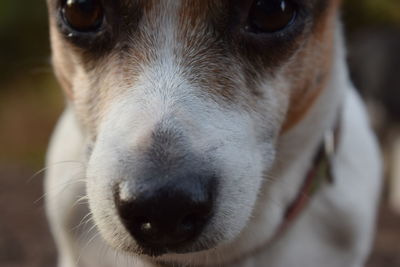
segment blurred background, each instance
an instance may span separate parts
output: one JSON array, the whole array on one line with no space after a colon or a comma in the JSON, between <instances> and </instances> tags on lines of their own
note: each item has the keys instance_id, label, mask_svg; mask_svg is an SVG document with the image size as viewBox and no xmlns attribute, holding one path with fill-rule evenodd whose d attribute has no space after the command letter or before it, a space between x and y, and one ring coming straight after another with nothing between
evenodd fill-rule
<instances>
[{"instance_id":1,"label":"blurred background","mask_svg":"<svg viewBox=\"0 0 400 267\"><path fill-rule=\"evenodd\" d=\"M46 5L44 0L29 1L1 0L0 5L0 239L0 267L39 267L54 266L56 257L54 245L49 233L44 213L41 170L44 164L44 157L47 143L57 118L62 111L64 102L61 91L52 74L48 37ZM367 102L373 122L381 143L386 165L386 186L381 208L378 233L373 254L367 267L400 267L400 168L395 162L400 163L400 0L344 0L343 17L345 21L349 52L349 60L352 78ZM399 192L396 196L396 187Z\"/></svg>"}]
</instances>

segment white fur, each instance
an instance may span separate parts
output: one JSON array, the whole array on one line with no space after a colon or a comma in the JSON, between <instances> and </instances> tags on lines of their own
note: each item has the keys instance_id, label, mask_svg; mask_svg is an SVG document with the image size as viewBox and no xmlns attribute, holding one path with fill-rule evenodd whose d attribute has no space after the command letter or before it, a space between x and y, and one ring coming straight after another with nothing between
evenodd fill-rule
<instances>
[{"instance_id":1,"label":"white fur","mask_svg":"<svg viewBox=\"0 0 400 267\"><path fill-rule=\"evenodd\" d=\"M166 127L182 131L189 138L196 152L213 155L220 160L219 166L223 173L218 194L215 215L200 237L200 241L214 238L218 242L215 249L181 255L168 254L160 258L168 262L202 266L337 267L361 267L369 251L373 231L375 211L380 185L379 177L380 171L378 152L361 103L348 80L344 58L343 45L338 30L335 61L331 80L305 118L294 128L278 139L258 140L259 125L276 133L284 118L283 111L287 104L277 92L266 89L277 82L284 83L284 77L278 76L275 81L265 81L265 91L271 92L263 103L267 108L263 114L226 109L211 100L207 100L197 94L199 88L184 79L171 51L176 44L166 36L158 50L160 54L159 61L143 69L135 84L135 88L130 88L110 104L100 125L96 142L90 158L86 160L86 135L79 124L72 108L68 106L55 132L49 152L46 185L48 214L60 253L60 267L73 267L82 264L91 266L154 266L150 259L132 254L114 252L113 247L126 250L135 247L135 242L126 231L119 220L113 202L112 187L134 173L130 166L136 160L134 151L161 120ZM325 133L332 128L338 114L343 115L339 151L336 156L334 169L336 180L334 186L323 185L308 207L289 230L272 243L270 241L276 231L285 208L297 195L316 149ZM85 233L78 230L75 235L71 229L80 223L88 211L94 216L87 226L95 222L94 234L82 239ZM129 199L129 192L134 189L134 183L126 182L123 186L124 197ZM74 203L87 192L89 205L78 206ZM95 236L99 231L106 242ZM165 20L165 27L171 29L170 22ZM72 160L79 163L59 163Z\"/></svg>"}]
</instances>

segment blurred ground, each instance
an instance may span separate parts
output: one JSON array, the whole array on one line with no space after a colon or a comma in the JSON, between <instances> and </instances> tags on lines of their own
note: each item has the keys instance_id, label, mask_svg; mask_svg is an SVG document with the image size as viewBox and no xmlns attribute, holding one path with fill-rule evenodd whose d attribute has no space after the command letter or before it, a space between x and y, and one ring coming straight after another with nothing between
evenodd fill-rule
<instances>
[{"instance_id":1,"label":"blurred ground","mask_svg":"<svg viewBox=\"0 0 400 267\"><path fill-rule=\"evenodd\" d=\"M3 179L0 180L0 208L2 216L0 222L0 266L5 267L50 267L55 266L55 262L56 254L53 242L51 238L45 218L45 212L43 206L43 201L39 200L42 195L42 181L41 177L37 177L28 183L29 178L32 176L32 170L28 168L20 166L11 166L0 166L0 175Z\"/></svg>"},{"instance_id":2,"label":"blurred ground","mask_svg":"<svg viewBox=\"0 0 400 267\"><path fill-rule=\"evenodd\" d=\"M378 228L378 233L376 238L374 250L368 265L367 267L400 267L400 255L399 251L400 243L400 216L396 215L389 210L386 205L382 205L381 212L380 212Z\"/></svg>"},{"instance_id":3,"label":"blurred ground","mask_svg":"<svg viewBox=\"0 0 400 267\"><path fill-rule=\"evenodd\" d=\"M13 77L6 82L0 83L0 197L0 267L48 267L55 266L56 253L46 220L43 204L43 188L42 173L33 177L35 173L43 167L45 151L53 126L62 108L62 98L61 93L53 77L50 66L46 66L22 72L20 76Z\"/></svg>"}]
</instances>

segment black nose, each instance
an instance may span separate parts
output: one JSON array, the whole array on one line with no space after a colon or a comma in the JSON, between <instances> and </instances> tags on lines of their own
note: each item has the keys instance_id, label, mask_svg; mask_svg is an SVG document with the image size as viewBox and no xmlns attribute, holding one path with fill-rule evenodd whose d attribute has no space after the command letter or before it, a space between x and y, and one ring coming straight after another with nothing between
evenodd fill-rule
<instances>
[{"instance_id":1,"label":"black nose","mask_svg":"<svg viewBox=\"0 0 400 267\"><path fill-rule=\"evenodd\" d=\"M186 173L187 175L179 177L168 177L149 179L140 182L141 184L135 191L129 201L120 199L120 193L116 193L116 205L121 219L126 228L129 232L141 246L149 248L168 249L179 248L195 240L200 234L212 215L214 195L216 179L211 175L202 176Z\"/></svg>"}]
</instances>

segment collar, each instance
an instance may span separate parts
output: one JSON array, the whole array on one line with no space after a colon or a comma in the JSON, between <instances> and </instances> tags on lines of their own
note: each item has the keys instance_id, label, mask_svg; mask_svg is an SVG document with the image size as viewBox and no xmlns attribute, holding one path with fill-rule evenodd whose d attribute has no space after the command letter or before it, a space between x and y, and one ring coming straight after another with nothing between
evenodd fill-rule
<instances>
[{"instance_id":1,"label":"collar","mask_svg":"<svg viewBox=\"0 0 400 267\"><path fill-rule=\"evenodd\" d=\"M334 126L330 131L326 132L315 154L310 168L307 172L303 183L297 196L286 209L281 224L278 229L277 236L279 236L285 232L289 228L305 209L312 198L321 188L324 184L333 185L335 181L335 178L333 170L334 159L339 143L339 138L341 130L341 120L339 115Z\"/></svg>"}]
</instances>

